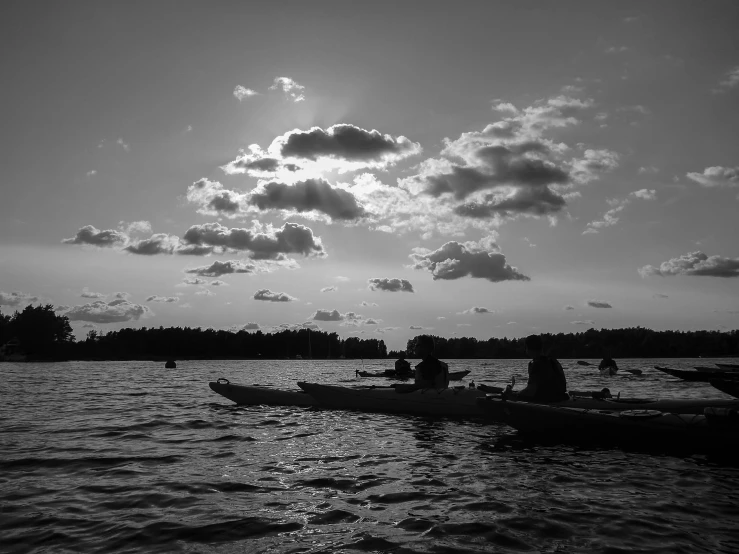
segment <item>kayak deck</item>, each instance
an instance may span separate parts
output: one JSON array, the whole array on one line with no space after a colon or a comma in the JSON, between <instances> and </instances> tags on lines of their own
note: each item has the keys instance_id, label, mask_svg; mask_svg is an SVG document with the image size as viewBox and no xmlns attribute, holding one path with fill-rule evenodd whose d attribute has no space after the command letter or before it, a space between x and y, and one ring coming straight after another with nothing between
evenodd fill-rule
<instances>
[{"instance_id":1,"label":"kayak deck","mask_svg":"<svg viewBox=\"0 0 739 554\"><path fill-rule=\"evenodd\" d=\"M315 399L301 390L281 390L257 385L253 386L248 386L231 384L225 379L219 379L217 382L209 382L210 388L215 392L240 405L267 405L290 406L314 406L318 404Z\"/></svg>"}]
</instances>

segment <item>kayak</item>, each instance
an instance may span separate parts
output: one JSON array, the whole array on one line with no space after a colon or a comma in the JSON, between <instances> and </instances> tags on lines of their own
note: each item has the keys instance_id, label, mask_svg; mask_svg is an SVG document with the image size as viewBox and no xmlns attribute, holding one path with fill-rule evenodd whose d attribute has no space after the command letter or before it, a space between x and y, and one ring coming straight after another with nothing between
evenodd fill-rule
<instances>
[{"instance_id":1,"label":"kayak","mask_svg":"<svg viewBox=\"0 0 739 554\"><path fill-rule=\"evenodd\" d=\"M231 384L227 379L222 378L215 382L209 382L210 388L215 392L240 405L267 405L290 406L313 406L318 404L315 399L301 390L283 390L262 386L248 386Z\"/></svg>"},{"instance_id":2,"label":"kayak","mask_svg":"<svg viewBox=\"0 0 739 554\"><path fill-rule=\"evenodd\" d=\"M710 380L717 379L727 379L739 381L739 373L729 371L725 371L710 373L686 370L681 370L657 366L654 366L654 368L670 375L684 380L691 381L709 382Z\"/></svg>"},{"instance_id":3,"label":"kayak","mask_svg":"<svg viewBox=\"0 0 739 554\"><path fill-rule=\"evenodd\" d=\"M484 398L487 392L483 390L461 386L439 390L435 389L420 389L413 385L400 386L392 388L376 388L364 387L352 388L303 382L298 382L299 386L317 401L320 406L329 408L370 412L409 414L416 415L463 417L480 417L480 411L476 403L477 398Z\"/></svg>"},{"instance_id":4,"label":"kayak","mask_svg":"<svg viewBox=\"0 0 739 554\"><path fill-rule=\"evenodd\" d=\"M361 377L381 377L395 379L404 379L413 378L415 375L407 374L398 375L394 370L387 370L379 372L358 371L357 375ZM468 370L449 372L450 381L455 381L460 380L467 376L472 371Z\"/></svg>"},{"instance_id":5,"label":"kayak","mask_svg":"<svg viewBox=\"0 0 739 554\"><path fill-rule=\"evenodd\" d=\"M705 373L720 373L725 371L719 368L718 368L703 366L694 366L694 369L700 372Z\"/></svg>"},{"instance_id":6,"label":"kayak","mask_svg":"<svg viewBox=\"0 0 739 554\"><path fill-rule=\"evenodd\" d=\"M731 364L717 363L714 365L716 365L721 369L729 371L739 371L739 364Z\"/></svg>"},{"instance_id":7,"label":"kayak","mask_svg":"<svg viewBox=\"0 0 739 554\"><path fill-rule=\"evenodd\" d=\"M736 398L739 398L739 382L722 380L718 379L715 379L708 382L718 390Z\"/></svg>"},{"instance_id":8,"label":"kayak","mask_svg":"<svg viewBox=\"0 0 739 554\"><path fill-rule=\"evenodd\" d=\"M478 417L491 414L483 414L477 404L478 399L485 398L488 393L499 394L503 389L496 387L481 386L477 388L464 387L460 386L441 390L433 389L419 389L414 385L399 385L393 388L373 388L363 387L351 388L302 382L298 382L299 387L309 393L323 407L338 409L385 413L398 413L435 416ZM721 399L703 400L662 400L633 398L625 399L601 399L582 397L576 397L548 405L567 406L585 409L602 409L618 411L633 409L655 409L685 413L701 414L706 406L739 409L739 401ZM513 402L496 399L493 403L500 405L515 403L527 403L520 401Z\"/></svg>"},{"instance_id":9,"label":"kayak","mask_svg":"<svg viewBox=\"0 0 739 554\"><path fill-rule=\"evenodd\" d=\"M569 438L609 439L637 439L653 441L678 440L681 445L701 443L722 448L731 448L739 446L739 413L736 409L716 408L707 408L700 414L671 413L650 409L637 409L621 411L577 408L495 400L486 398L476 401L484 413L493 413L497 421L502 421L521 432ZM501 410L499 403L504 405Z\"/></svg>"}]
</instances>

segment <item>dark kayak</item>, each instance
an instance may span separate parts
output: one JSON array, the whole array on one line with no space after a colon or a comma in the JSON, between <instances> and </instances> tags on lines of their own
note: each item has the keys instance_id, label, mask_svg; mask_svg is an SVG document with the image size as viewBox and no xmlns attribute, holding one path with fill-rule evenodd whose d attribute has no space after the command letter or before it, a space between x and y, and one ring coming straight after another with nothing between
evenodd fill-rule
<instances>
[{"instance_id":1,"label":"dark kayak","mask_svg":"<svg viewBox=\"0 0 739 554\"><path fill-rule=\"evenodd\" d=\"M267 405L290 406L312 406L318 404L316 400L302 390L298 389L294 390L282 390L258 385L248 386L231 384L227 379L222 378L215 382L210 382L209 385L213 391L240 405Z\"/></svg>"},{"instance_id":2,"label":"dark kayak","mask_svg":"<svg viewBox=\"0 0 739 554\"><path fill-rule=\"evenodd\" d=\"M735 381L724 380L716 379L712 379L709 383L718 390L736 398L739 398L739 382Z\"/></svg>"},{"instance_id":3,"label":"dark kayak","mask_svg":"<svg viewBox=\"0 0 739 554\"><path fill-rule=\"evenodd\" d=\"M487 398L476 401L484 412L495 414L496 420L504 422L522 433L569 439L580 439L606 441L617 440L635 440L653 442L668 442L681 445L700 445L725 449L733 449L739 446L739 413L736 408L705 408L701 414L688 414L672 413L651 409L637 409L617 411L598 409L588 409L517 402L504 402Z\"/></svg>"},{"instance_id":4,"label":"dark kayak","mask_svg":"<svg viewBox=\"0 0 739 554\"><path fill-rule=\"evenodd\" d=\"M393 370L386 370L378 372L358 371L357 375L361 377L379 377L404 380L415 377L413 374L399 374ZM467 376L470 372L470 370L462 370L464 371L449 372L450 381L460 380Z\"/></svg>"},{"instance_id":5,"label":"dark kayak","mask_svg":"<svg viewBox=\"0 0 739 554\"><path fill-rule=\"evenodd\" d=\"M739 373L735 372L718 372L710 373L687 370L680 370L658 366L654 366L655 369L667 374L687 381L706 382L717 379L722 380L730 380L739 382Z\"/></svg>"}]
</instances>

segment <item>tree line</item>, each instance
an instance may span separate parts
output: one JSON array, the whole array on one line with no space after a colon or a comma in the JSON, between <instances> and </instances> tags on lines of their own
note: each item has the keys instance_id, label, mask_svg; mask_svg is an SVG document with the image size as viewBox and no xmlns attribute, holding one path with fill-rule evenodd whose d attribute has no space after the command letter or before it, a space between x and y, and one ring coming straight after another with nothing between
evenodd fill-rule
<instances>
[{"instance_id":1,"label":"tree line","mask_svg":"<svg viewBox=\"0 0 739 554\"><path fill-rule=\"evenodd\" d=\"M76 341L67 316L56 314L52 304L25 307L11 316L0 313L0 346L14 338L19 341L23 352L33 359L71 360L182 359L213 359L217 358L256 359L310 358L315 359L342 358L353 359L396 358L402 353L414 358L416 336L407 342L406 351L388 351L384 341L379 339L341 338L337 333L305 329L283 330L271 333L221 330L185 327L129 328L101 333L92 329L84 340ZM608 355L618 358L739 356L739 330L727 332L711 331L655 331L640 327L617 329L592 329L579 333L541 334L546 352L558 358L598 358ZM443 359L500 358L526 358L524 340L492 337L486 340L464 337L447 338L434 336L437 356Z\"/></svg>"}]
</instances>

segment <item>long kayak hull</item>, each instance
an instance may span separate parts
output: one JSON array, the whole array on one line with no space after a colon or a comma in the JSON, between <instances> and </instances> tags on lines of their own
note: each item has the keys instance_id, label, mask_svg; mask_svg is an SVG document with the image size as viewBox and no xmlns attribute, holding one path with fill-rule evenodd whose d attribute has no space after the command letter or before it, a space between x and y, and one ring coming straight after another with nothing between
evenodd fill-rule
<instances>
[{"instance_id":1,"label":"long kayak hull","mask_svg":"<svg viewBox=\"0 0 739 554\"><path fill-rule=\"evenodd\" d=\"M459 417L490 417L491 410L482 411L476 400L485 398L490 389L486 387L480 388L452 388L439 391L435 389L413 390L412 386L400 386L396 388L353 388L302 382L298 382L299 386L317 400L320 406L328 408L386 413L399 413L419 415ZM705 407L730 408L739 408L739 401L721 399L703 400L612 399L600 399L576 397L565 401L549 404L553 406L566 406L583 409L594 409L618 411L638 409L647 409L690 414L702 414ZM515 402L504 402L491 396L490 405L499 406L502 414L503 404L510 404Z\"/></svg>"},{"instance_id":2,"label":"long kayak hull","mask_svg":"<svg viewBox=\"0 0 739 554\"><path fill-rule=\"evenodd\" d=\"M587 409L516 402L502 402L480 399L478 403L483 411L495 414L496 418L523 433L549 437L606 441L615 440L669 442L685 445L694 445L698 444L729 449L739 446L739 417L736 410L706 408L706 414L679 414L643 409L622 411ZM503 404L502 412L498 403Z\"/></svg>"},{"instance_id":3,"label":"long kayak hull","mask_svg":"<svg viewBox=\"0 0 739 554\"><path fill-rule=\"evenodd\" d=\"M711 385L718 390L736 398L739 398L739 382L729 381L716 379L709 381Z\"/></svg>"},{"instance_id":4,"label":"long kayak hull","mask_svg":"<svg viewBox=\"0 0 739 554\"><path fill-rule=\"evenodd\" d=\"M360 377L373 377L406 380L414 377L414 375L408 374L399 374L392 370L378 372L360 371L357 372ZM472 371L468 370L462 370L464 371L449 372L449 377L450 381L455 381L460 380L467 376Z\"/></svg>"},{"instance_id":5,"label":"long kayak hull","mask_svg":"<svg viewBox=\"0 0 739 554\"><path fill-rule=\"evenodd\" d=\"M318 403L313 397L301 390L283 390L260 386L251 386L237 385L229 383L215 382L209 382L210 388L215 392L240 405L266 405L289 406L316 406Z\"/></svg>"},{"instance_id":6,"label":"long kayak hull","mask_svg":"<svg viewBox=\"0 0 739 554\"><path fill-rule=\"evenodd\" d=\"M655 369L667 374L687 381L700 382L708 382L715 379L723 379L739 381L739 372L724 371L714 372L693 371L689 370L682 370L658 366L654 366Z\"/></svg>"}]
</instances>

